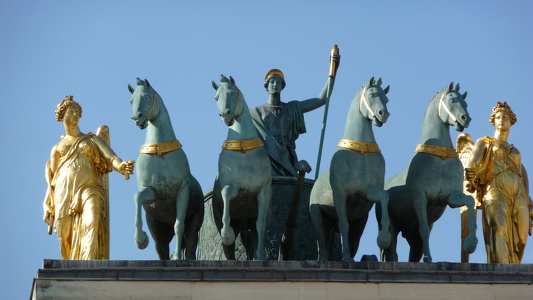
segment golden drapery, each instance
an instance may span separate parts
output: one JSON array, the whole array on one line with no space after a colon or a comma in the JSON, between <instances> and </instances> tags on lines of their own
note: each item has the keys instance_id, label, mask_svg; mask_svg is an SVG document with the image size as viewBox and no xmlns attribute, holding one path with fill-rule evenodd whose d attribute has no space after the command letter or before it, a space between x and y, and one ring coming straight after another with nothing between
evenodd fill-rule
<instances>
[{"instance_id":1,"label":"golden drapery","mask_svg":"<svg viewBox=\"0 0 533 300\"><path fill-rule=\"evenodd\" d=\"M478 197L481 202L483 227L488 263L520 263L525 249L525 241L520 241L519 236L528 231L530 222L524 222L523 214L527 214L529 220L529 200L521 171L521 159L519 151L511 145L500 142L496 139L489 137L485 137L486 146L481 161L476 167L479 180Z\"/></svg>"},{"instance_id":2,"label":"golden drapery","mask_svg":"<svg viewBox=\"0 0 533 300\"><path fill-rule=\"evenodd\" d=\"M47 163L47 173L49 177L49 188L51 192L48 196L55 215L55 228L57 232L63 259L109 259L109 242L108 201L106 176L113 169L107 162L92 139L92 133L81 137L73 144L67 154L61 158L54 174Z\"/></svg>"}]
</instances>

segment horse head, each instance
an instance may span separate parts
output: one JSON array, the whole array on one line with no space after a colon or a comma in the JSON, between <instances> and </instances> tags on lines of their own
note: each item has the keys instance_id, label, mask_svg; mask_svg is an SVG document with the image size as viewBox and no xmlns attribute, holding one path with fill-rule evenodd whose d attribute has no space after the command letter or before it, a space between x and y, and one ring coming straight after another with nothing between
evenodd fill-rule
<instances>
[{"instance_id":1,"label":"horse head","mask_svg":"<svg viewBox=\"0 0 533 300\"><path fill-rule=\"evenodd\" d=\"M448 87L444 87L436 96L439 100L437 111L437 115L440 120L447 125L454 126L457 131L461 132L470 125L471 118L467 110L467 104L465 100L467 95L466 91L462 96L459 92L460 86L458 82L454 87L453 82Z\"/></svg>"},{"instance_id":2,"label":"horse head","mask_svg":"<svg viewBox=\"0 0 533 300\"><path fill-rule=\"evenodd\" d=\"M362 116L370 120L372 120L375 126L380 127L385 123L390 115L386 105L389 101L386 95L389 92L390 86L388 86L383 90L381 86L382 82L381 78L375 81L373 76L369 81L363 85L361 94L360 95L359 111Z\"/></svg>"},{"instance_id":3,"label":"horse head","mask_svg":"<svg viewBox=\"0 0 533 300\"><path fill-rule=\"evenodd\" d=\"M148 121L154 120L158 116L160 109L157 99L160 98L156 91L152 88L148 80L142 80L137 77L137 86L134 90L128 83L128 88L132 95L130 102L133 108L133 114L131 118L140 129L146 129Z\"/></svg>"},{"instance_id":4,"label":"horse head","mask_svg":"<svg viewBox=\"0 0 533 300\"><path fill-rule=\"evenodd\" d=\"M242 94L236 85L234 80L230 75L229 79L222 75L220 75L220 80L221 84L217 85L213 80L212 85L216 92L215 99L217 103L219 110L219 115L222 121L228 126L232 126L237 118L242 112L244 108L244 100Z\"/></svg>"}]
</instances>

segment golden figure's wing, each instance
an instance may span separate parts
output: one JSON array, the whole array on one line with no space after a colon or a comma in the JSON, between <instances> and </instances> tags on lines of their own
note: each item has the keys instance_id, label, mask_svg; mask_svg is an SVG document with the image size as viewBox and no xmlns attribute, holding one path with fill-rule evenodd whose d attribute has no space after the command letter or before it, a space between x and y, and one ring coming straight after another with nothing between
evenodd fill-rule
<instances>
[{"instance_id":1,"label":"golden figure's wing","mask_svg":"<svg viewBox=\"0 0 533 300\"><path fill-rule=\"evenodd\" d=\"M102 174L101 181L102 186L105 192L105 205L104 203L105 215L104 223L105 229L105 239L104 241L106 246L105 249L105 257L109 260L110 242L110 222L109 211L110 213L109 206L109 176L107 172L106 174ZM105 125L101 125L96 131L96 135L100 137L110 146L110 134L109 127Z\"/></svg>"},{"instance_id":2,"label":"golden figure's wing","mask_svg":"<svg viewBox=\"0 0 533 300\"><path fill-rule=\"evenodd\" d=\"M463 166L463 170L465 168L469 160L475 145L470 135L466 133L461 133L457 138L456 143L456 147L459 158ZM469 232L468 229L468 217L467 206L460 207L461 217L461 241L464 241ZM466 187L467 181L464 181L463 192L467 195L471 195L474 199L476 208L479 207L479 203L475 196L475 193L471 193L467 191ZM461 263L469 263L469 254L464 251L462 246L461 249ZM475 216L477 215L476 210L473 215Z\"/></svg>"},{"instance_id":3,"label":"golden figure's wing","mask_svg":"<svg viewBox=\"0 0 533 300\"><path fill-rule=\"evenodd\" d=\"M524 165L522 163L521 168L521 172L524 183L525 186L528 199L529 199L528 204L530 211L530 216L531 216L531 210L533 210L533 201L529 193L529 184L528 175ZM529 233L530 237L533 233L533 217L531 217L530 218Z\"/></svg>"},{"instance_id":4,"label":"golden figure's wing","mask_svg":"<svg viewBox=\"0 0 533 300\"><path fill-rule=\"evenodd\" d=\"M456 148L460 159L463 165L463 169L466 165L474 148L475 144L472 139L470 135L466 133L462 133L457 137L456 144Z\"/></svg>"}]
</instances>

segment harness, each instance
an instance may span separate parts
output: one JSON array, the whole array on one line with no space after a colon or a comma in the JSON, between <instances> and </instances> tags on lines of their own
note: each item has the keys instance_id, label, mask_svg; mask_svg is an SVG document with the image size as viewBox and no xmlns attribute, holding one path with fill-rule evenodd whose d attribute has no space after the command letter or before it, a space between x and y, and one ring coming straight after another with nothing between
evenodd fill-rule
<instances>
[{"instance_id":1,"label":"harness","mask_svg":"<svg viewBox=\"0 0 533 300\"><path fill-rule=\"evenodd\" d=\"M151 144L146 144L141 146L140 154L156 154L160 156L160 155L164 154L181 149L182 147L181 143L177 140L168 142L163 143Z\"/></svg>"},{"instance_id":2,"label":"harness","mask_svg":"<svg viewBox=\"0 0 533 300\"><path fill-rule=\"evenodd\" d=\"M367 143L349 140L347 139L341 139L337 146L341 148L349 149L355 151L356 151L362 154L371 153L377 153L381 152L377 143Z\"/></svg>"},{"instance_id":3,"label":"harness","mask_svg":"<svg viewBox=\"0 0 533 300\"><path fill-rule=\"evenodd\" d=\"M255 139L239 140L228 140L224 141L222 148L224 150L236 151L245 152L258 148L263 147L264 145L260 138L253 138Z\"/></svg>"},{"instance_id":4,"label":"harness","mask_svg":"<svg viewBox=\"0 0 533 300\"><path fill-rule=\"evenodd\" d=\"M425 144L418 144L415 150L415 153L427 153L432 155L437 156L444 160L450 158L458 158L459 156L457 152L454 148L450 148L431 145Z\"/></svg>"},{"instance_id":5,"label":"harness","mask_svg":"<svg viewBox=\"0 0 533 300\"><path fill-rule=\"evenodd\" d=\"M182 147L181 143L177 140L172 141L168 142L153 144L145 144L141 146L140 154L156 154L160 156L167 153L181 149ZM152 87L151 90L153 93L153 100L147 115L145 119L149 120L155 106L156 101L159 96L155 90ZM159 110L157 114L155 117L159 116Z\"/></svg>"},{"instance_id":6,"label":"harness","mask_svg":"<svg viewBox=\"0 0 533 300\"><path fill-rule=\"evenodd\" d=\"M372 115L372 116L375 120L376 116L376 115L370 106L366 98L366 90L369 88L365 87L363 90L361 97L361 99L359 107L359 111L361 115L363 115L361 110L363 102L367 109Z\"/></svg>"},{"instance_id":7,"label":"harness","mask_svg":"<svg viewBox=\"0 0 533 300\"><path fill-rule=\"evenodd\" d=\"M441 105L444 109L453 120L455 122L457 122L457 118L454 115L450 110L444 101L445 100L443 100L446 94L444 92L440 98L438 108L438 116L441 121L443 122L445 122L441 119L440 114Z\"/></svg>"}]
</instances>

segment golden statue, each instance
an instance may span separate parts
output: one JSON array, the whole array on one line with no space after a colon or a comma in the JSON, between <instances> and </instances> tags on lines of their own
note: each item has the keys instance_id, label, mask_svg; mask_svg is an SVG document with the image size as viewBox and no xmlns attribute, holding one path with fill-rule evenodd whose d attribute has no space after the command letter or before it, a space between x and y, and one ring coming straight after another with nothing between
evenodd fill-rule
<instances>
[{"instance_id":1,"label":"golden statue","mask_svg":"<svg viewBox=\"0 0 533 300\"><path fill-rule=\"evenodd\" d=\"M122 161L109 146L109 130L107 126L101 126L96 135L91 133L85 134L80 131L78 123L82 113L82 108L77 102L73 101L73 96L68 96L59 104L55 112L57 121L63 122L66 133L58 144L54 146L46 166L46 176L48 187L44 201L45 221L48 225L48 233L51 234L54 227L58 237L62 258L76 260L109 259L109 219L108 184L107 174L114 169L129 179L129 175L133 173L134 161Z\"/></svg>"},{"instance_id":2,"label":"golden statue","mask_svg":"<svg viewBox=\"0 0 533 300\"><path fill-rule=\"evenodd\" d=\"M489 120L496 129L493 137L482 137L473 145L470 138L458 138L458 147L472 152L465 166L465 178L467 191L475 194L481 205L483 230L488 263L520 263L522 258L528 237L531 233L531 227L533 219L533 203L529 195L529 185L526 171L521 162L520 152L512 145L507 142L511 126L518 120L510 107L506 102L498 102L494 108ZM459 145L460 140L471 145Z\"/></svg>"}]
</instances>

